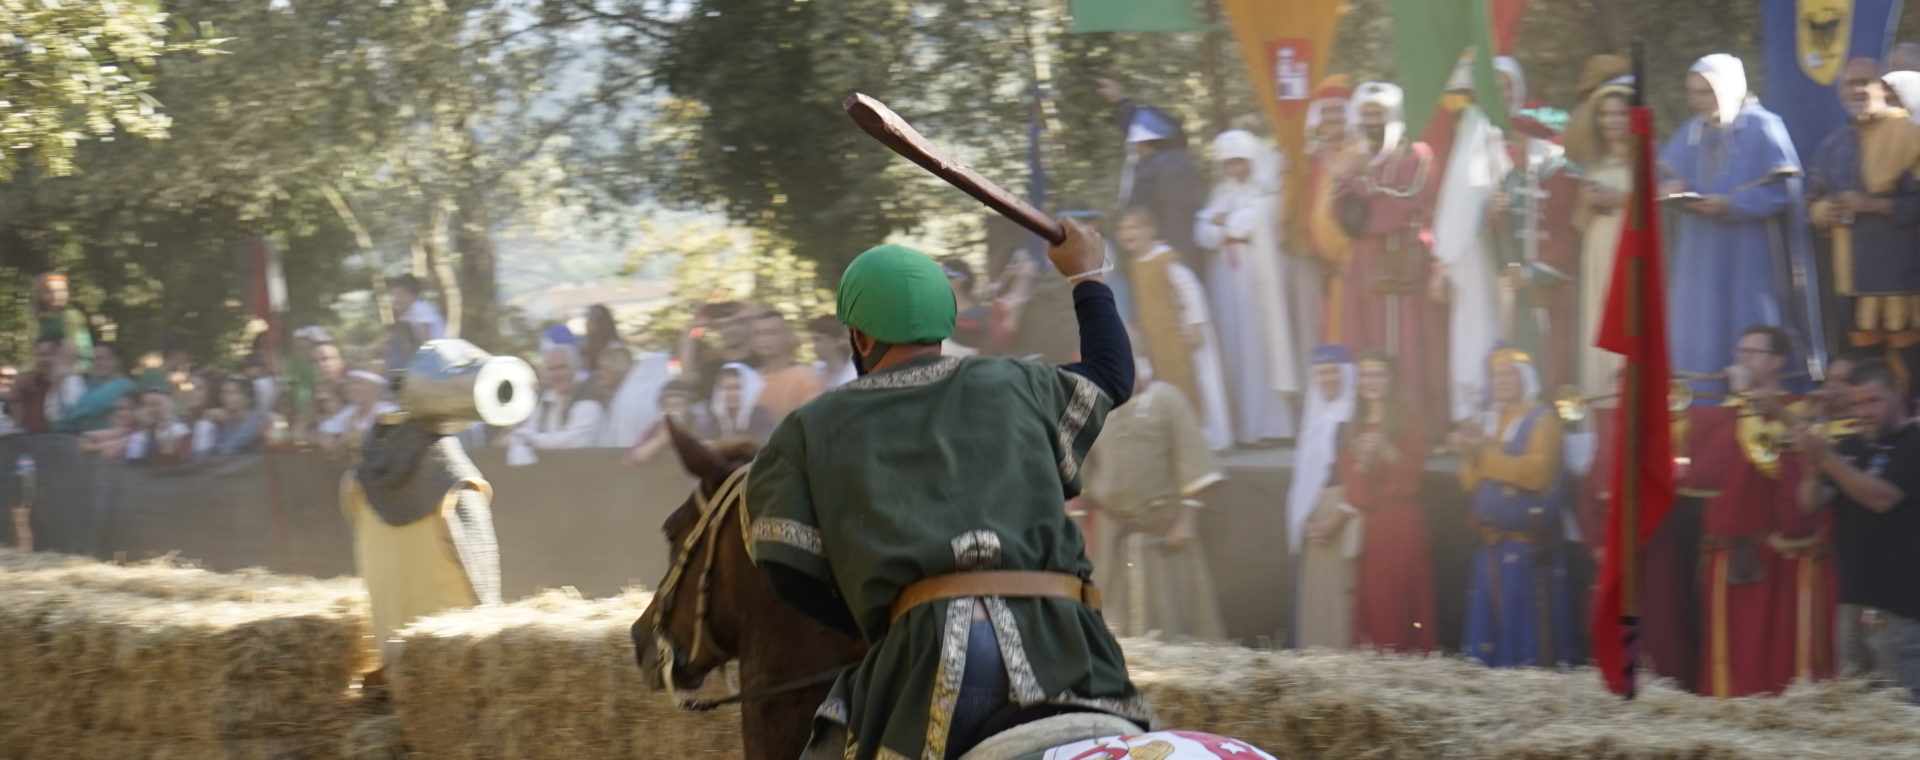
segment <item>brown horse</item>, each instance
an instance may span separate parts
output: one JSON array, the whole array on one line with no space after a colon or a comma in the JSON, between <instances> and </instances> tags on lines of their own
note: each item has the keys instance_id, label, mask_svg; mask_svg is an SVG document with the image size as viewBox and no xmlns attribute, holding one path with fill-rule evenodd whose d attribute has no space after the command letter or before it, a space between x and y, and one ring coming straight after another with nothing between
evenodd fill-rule
<instances>
[{"instance_id":1,"label":"brown horse","mask_svg":"<svg viewBox=\"0 0 1920 760\"><path fill-rule=\"evenodd\" d=\"M866 643L814 622L782 602L746 552L745 506L736 495L744 490L745 466L757 451L752 442L724 442L711 450L670 424L669 433L684 468L699 481L691 498L667 518L662 529L674 554L671 568L649 607L631 628L638 661L652 688L671 692L686 709L709 709L715 704L681 698L678 692L698 689L709 675L737 657L741 692L723 702L739 702L745 758L798 758L804 750L810 733L810 716L825 699L834 673L864 655ZM727 486L723 501L714 499Z\"/></svg>"}]
</instances>

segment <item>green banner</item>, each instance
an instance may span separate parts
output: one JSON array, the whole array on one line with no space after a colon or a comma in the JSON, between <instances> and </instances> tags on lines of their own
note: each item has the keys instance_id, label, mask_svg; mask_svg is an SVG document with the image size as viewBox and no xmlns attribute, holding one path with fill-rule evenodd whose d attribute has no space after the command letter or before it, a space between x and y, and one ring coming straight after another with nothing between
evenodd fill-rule
<instances>
[{"instance_id":1,"label":"green banner","mask_svg":"<svg viewBox=\"0 0 1920 760\"><path fill-rule=\"evenodd\" d=\"M1494 49L1487 0L1392 0L1396 81L1405 92L1404 111L1410 139L1418 139L1433 116L1462 55L1473 50L1472 77L1473 97L1491 122L1504 130L1508 125L1507 108L1491 63Z\"/></svg>"},{"instance_id":2,"label":"green banner","mask_svg":"<svg viewBox=\"0 0 1920 760\"><path fill-rule=\"evenodd\" d=\"M1207 30L1213 27L1202 21L1196 13L1194 0L1070 0L1071 20L1069 33L1077 34L1103 32L1173 32Z\"/></svg>"}]
</instances>

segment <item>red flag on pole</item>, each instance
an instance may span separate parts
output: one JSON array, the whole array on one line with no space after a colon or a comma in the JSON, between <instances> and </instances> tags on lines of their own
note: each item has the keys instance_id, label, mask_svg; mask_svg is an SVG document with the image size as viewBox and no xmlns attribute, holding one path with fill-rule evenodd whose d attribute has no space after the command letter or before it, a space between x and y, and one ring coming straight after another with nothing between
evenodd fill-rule
<instances>
[{"instance_id":1,"label":"red flag on pole","mask_svg":"<svg viewBox=\"0 0 1920 760\"><path fill-rule=\"evenodd\" d=\"M1621 379L1613 484L1604 557L1590 633L1596 662L1610 690L1630 699L1634 694L1638 625L1638 567L1641 550L1672 506L1675 479L1668 404L1669 363L1654 161L1652 115L1637 93L1631 113L1634 178L1627 218L1620 240L1596 346L1625 356Z\"/></svg>"}]
</instances>

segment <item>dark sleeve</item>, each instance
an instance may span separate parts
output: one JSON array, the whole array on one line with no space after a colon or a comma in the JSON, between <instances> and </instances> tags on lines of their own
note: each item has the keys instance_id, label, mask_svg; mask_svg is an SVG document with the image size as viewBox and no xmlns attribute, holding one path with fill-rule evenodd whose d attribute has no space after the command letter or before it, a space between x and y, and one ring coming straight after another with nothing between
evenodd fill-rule
<instances>
[{"instance_id":1,"label":"dark sleeve","mask_svg":"<svg viewBox=\"0 0 1920 760\"><path fill-rule=\"evenodd\" d=\"M1128 401L1133 390L1135 370L1131 346L1123 323L1118 314L1112 290L1104 282L1084 281L1077 284L1072 291L1080 338L1081 361L1062 366L1063 370L1086 377L1104 392L1116 407Z\"/></svg>"},{"instance_id":2,"label":"dark sleeve","mask_svg":"<svg viewBox=\"0 0 1920 760\"><path fill-rule=\"evenodd\" d=\"M778 563L769 563L762 566L777 596L787 604L814 621L855 638L864 638L843 601L833 588L796 569Z\"/></svg>"}]
</instances>

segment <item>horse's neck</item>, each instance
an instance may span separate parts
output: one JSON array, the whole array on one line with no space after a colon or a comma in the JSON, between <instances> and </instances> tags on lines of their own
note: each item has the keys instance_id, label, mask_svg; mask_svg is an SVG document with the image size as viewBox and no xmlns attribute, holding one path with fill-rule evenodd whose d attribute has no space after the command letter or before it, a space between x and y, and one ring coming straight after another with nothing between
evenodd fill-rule
<instances>
[{"instance_id":1,"label":"horse's neck","mask_svg":"<svg viewBox=\"0 0 1920 760\"><path fill-rule=\"evenodd\" d=\"M805 750L811 734L812 716L828 694L829 686L818 686L741 705L742 747L746 758L800 758Z\"/></svg>"},{"instance_id":2,"label":"horse's neck","mask_svg":"<svg viewBox=\"0 0 1920 760\"><path fill-rule=\"evenodd\" d=\"M744 636L740 650L739 672L742 690L766 688L823 673L856 660L863 650L862 644L803 616L774 597L770 586L765 587L764 599L757 599L746 607L757 612L743 624ZM829 692L830 684L798 690L743 705L741 715L746 757L799 758L810 735L813 715Z\"/></svg>"}]
</instances>

